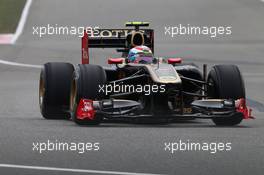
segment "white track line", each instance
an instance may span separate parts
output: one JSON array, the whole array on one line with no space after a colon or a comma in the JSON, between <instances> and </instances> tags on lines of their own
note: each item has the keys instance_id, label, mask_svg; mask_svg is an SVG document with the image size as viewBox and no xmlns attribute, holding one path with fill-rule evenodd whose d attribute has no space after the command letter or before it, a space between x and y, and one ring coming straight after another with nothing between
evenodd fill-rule
<instances>
[{"instance_id":1,"label":"white track line","mask_svg":"<svg viewBox=\"0 0 264 175\"><path fill-rule=\"evenodd\" d=\"M18 26L14 35L12 39L11 44L14 44L23 31L24 26L29 12L29 9L32 3L32 0L27 0L26 4L25 5L21 16L20 19Z\"/></svg>"},{"instance_id":2,"label":"white track line","mask_svg":"<svg viewBox=\"0 0 264 175\"><path fill-rule=\"evenodd\" d=\"M18 165L10 164L0 164L0 168L10 168L25 169L38 170L55 171L73 172L76 173L87 173L100 174L104 174L121 175L159 175L157 174L139 173L124 172L112 171L107 171L93 170L79 169L61 168L51 167L33 166Z\"/></svg>"},{"instance_id":3,"label":"white track line","mask_svg":"<svg viewBox=\"0 0 264 175\"><path fill-rule=\"evenodd\" d=\"M26 64L13 62L2 60L0 58L0 64L3 64L13 66L25 67L34 68L42 68L43 66L42 65L38 65Z\"/></svg>"}]
</instances>

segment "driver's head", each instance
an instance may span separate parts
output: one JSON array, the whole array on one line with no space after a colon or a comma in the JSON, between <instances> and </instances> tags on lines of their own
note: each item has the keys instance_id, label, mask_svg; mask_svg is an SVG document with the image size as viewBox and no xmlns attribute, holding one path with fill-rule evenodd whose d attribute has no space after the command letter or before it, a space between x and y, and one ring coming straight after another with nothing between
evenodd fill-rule
<instances>
[{"instance_id":1,"label":"driver's head","mask_svg":"<svg viewBox=\"0 0 264 175\"><path fill-rule=\"evenodd\" d=\"M128 54L128 60L130 63L134 63L149 64L153 62L153 55L151 49L146 46L142 46L144 45L140 46L137 46L131 49L130 50Z\"/></svg>"}]
</instances>

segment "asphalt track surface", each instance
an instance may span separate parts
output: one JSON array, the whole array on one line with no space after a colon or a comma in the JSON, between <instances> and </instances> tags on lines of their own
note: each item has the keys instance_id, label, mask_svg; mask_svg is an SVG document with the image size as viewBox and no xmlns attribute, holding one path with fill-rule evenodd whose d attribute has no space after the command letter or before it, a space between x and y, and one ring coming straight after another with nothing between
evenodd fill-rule
<instances>
[{"instance_id":1,"label":"asphalt track surface","mask_svg":"<svg viewBox=\"0 0 264 175\"><path fill-rule=\"evenodd\" d=\"M207 63L211 65L224 63L237 64L243 72L249 104L253 107L256 119L244 121L237 127L217 127L209 120L200 120L163 125L103 124L97 127L80 127L69 121L56 121L44 120L41 116L38 105L38 82L40 69L34 68L11 66L0 64L0 164L8 164L96 170L166 174L264 174L264 118L263 114L264 95L263 91L264 83L264 61L263 57L264 49L264 25L263 21L264 11L264 3L259 0L212 0L188 0L140 1L136 0L132 1L113 0L109 1L63 0L34 0L23 33L15 45L0 45L0 59L22 63L40 65L50 61L66 61L75 64L80 63L80 39L76 37L64 36L48 36L40 38L32 34L32 26L52 24L64 25L112 27L123 27L124 22L130 20L149 20L156 33L155 39L156 55L178 56L183 57L185 62ZM206 37L184 37L172 38L164 35L164 26L173 26L181 23L196 25L232 25L232 36L214 39ZM32 151L32 142L47 142L47 140L56 140L64 142L100 142L100 150L96 152L89 152L82 154L74 152L46 152L42 154ZM180 140L195 142L232 142L232 150L227 152L221 152L214 154L207 152L188 151L171 154L164 151L164 142L176 142ZM6 168L0 167L0 174L80 174L72 172L62 172L26 169ZM106 65L106 57L113 54L113 50L92 50L92 63Z\"/></svg>"}]
</instances>

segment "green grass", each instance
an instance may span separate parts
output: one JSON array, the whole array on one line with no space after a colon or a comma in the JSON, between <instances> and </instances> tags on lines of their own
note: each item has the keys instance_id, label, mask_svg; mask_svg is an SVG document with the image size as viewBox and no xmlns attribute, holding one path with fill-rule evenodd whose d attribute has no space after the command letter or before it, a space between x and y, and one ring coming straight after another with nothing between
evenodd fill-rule
<instances>
[{"instance_id":1,"label":"green grass","mask_svg":"<svg viewBox=\"0 0 264 175\"><path fill-rule=\"evenodd\" d=\"M16 28L18 24L21 14L25 4L26 0L0 0L0 33L15 33Z\"/></svg>"}]
</instances>

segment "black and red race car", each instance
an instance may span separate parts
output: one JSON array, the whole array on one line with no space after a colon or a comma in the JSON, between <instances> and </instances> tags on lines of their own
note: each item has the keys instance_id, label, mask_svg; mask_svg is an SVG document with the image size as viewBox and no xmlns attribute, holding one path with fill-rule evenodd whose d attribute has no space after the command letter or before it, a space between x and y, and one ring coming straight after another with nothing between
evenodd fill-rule
<instances>
[{"instance_id":1,"label":"black and red race car","mask_svg":"<svg viewBox=\"0 0 264 175\"><path fill-rule=\"evenodd\" d=\"M93 33L88 34L85 31L82 40L82 63L74 67L71 63L55 62L50 62L45 64L40 74L39 95L39 100L41 112L44 118L49 119L71 119L78 124L85 125L96 125L108 121L129 121L133 122L148 121L171 122L183 119L192 119L199 118L212 119L216 125L237 125L244 119L252 118L250 109L246 106L244 81L237 65L217 65L213 66L208 74L206 63L203 67L203 71L201 71L193 64L183 64L181 58L153 58L152 62L148 64L140 63L132 63L127 60L127 56L130 49L134 47L143 45L148 46L154 54L154 29L148 29L149 23L143 22L128 22L125 26L134 28L118 29L101 29ZM121 58L108 58L108 63L112 66L104 67L97 65L89 64L89 48L114 48L121 53Z\"/></svg>"}]
</instances>

